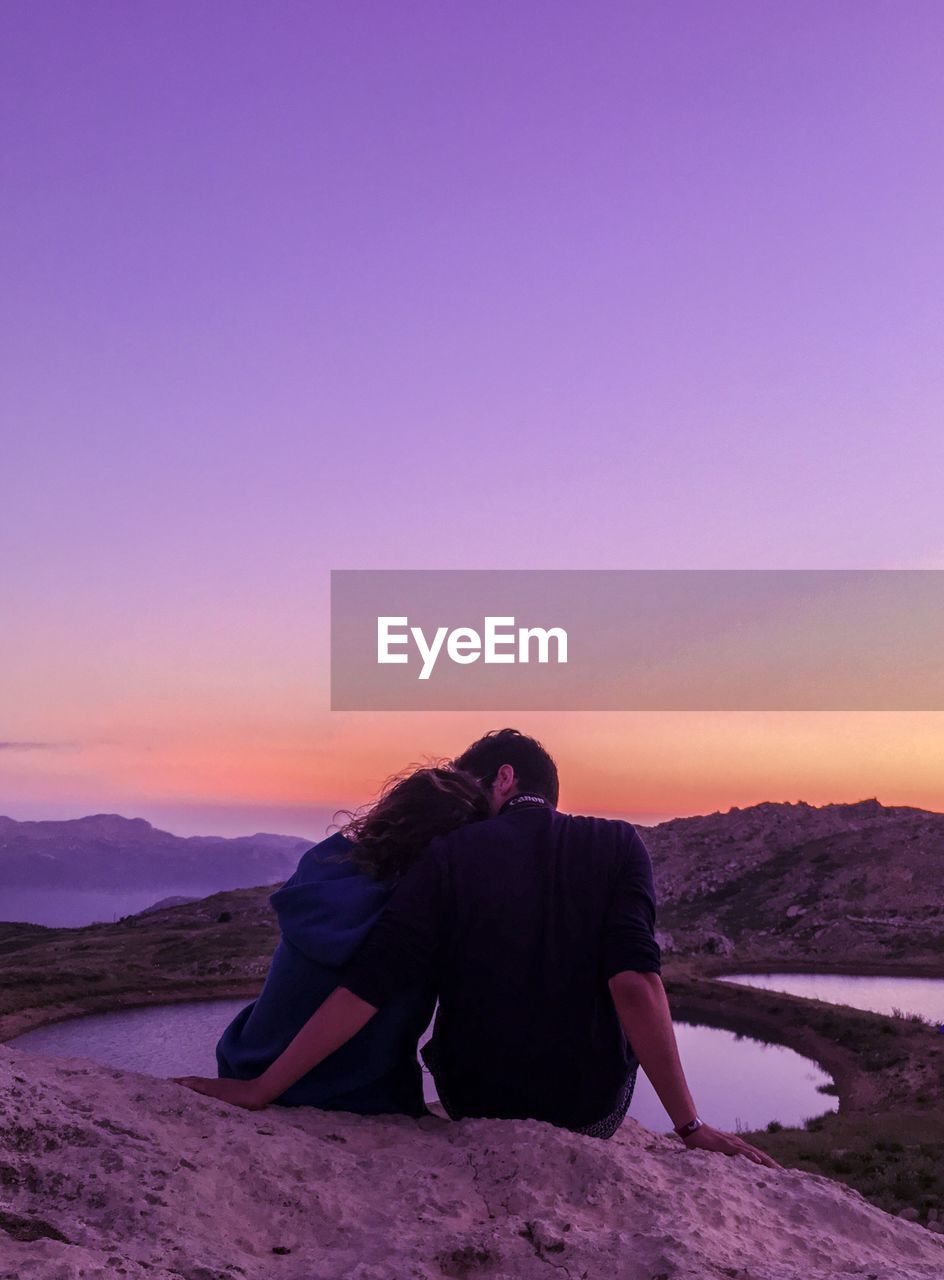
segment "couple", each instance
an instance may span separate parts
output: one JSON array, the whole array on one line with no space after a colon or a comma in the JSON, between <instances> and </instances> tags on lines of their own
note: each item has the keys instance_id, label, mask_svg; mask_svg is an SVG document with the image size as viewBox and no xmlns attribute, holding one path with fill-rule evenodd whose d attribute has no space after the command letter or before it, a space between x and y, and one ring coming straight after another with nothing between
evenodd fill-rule
<instances>
[{"instance_id":1,"label":"couple","mask_svg":"<svg viewBox=\"0 0 944 1280\"><path fill-rule=\"evenodd\" d=\"M304 854L294 875L271 899L283 933L262 992L226 1029L216 1050L221 1079L181 1078L193 1090L245 1108L259 1109L273 1102L371 1114L425 1114L416 1047L439 1001L433 1037L423 1053L449 1117L535 1118L587 1135L610 1138L626 1115L640 1064L685 1144L774 1165L765 1153L700 1121L684 1078L660 971L651 862L631 823L559 813L557 766L540 743L510 728L487 733L446 767L418 769L391 783L371 809Z\"/></svg>"}]
</instances>

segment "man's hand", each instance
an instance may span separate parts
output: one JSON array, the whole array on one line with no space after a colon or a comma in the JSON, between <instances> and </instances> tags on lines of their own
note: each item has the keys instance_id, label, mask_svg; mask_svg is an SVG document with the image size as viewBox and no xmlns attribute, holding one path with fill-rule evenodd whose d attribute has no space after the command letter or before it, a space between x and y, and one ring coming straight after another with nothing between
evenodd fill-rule
<instances>
[{"instance_id":1,"label":"man's hand","mask_svg":"<svg viewBox=\"0 0 944 1280\"><path fill-rule=\"evenodd\" d=\"M362 1029L378 1010L345 988L336 988L308 1020L280 1056L256 1080L246 1081L186 1076L175 1078L176 1082L194 1091L244 1109L255 1110L263 1109Z\"/></svg>"},{"instance_id":2,"label":"man's hand","mask_svg":"<svg viewBox=\"0 0 944 1280\"><path fill-rule=\"evenodd\" d=\"M717 1130L704 1123L684 1140L686 1147L697 1148L721 1153L731 1156L744 1156L759 1164L774 1168L780 1167L769 1155L745 1142L740 1137Z\"/></svg>"},{"instance_id":3,"label":"man's hand","mask_svg":"<svg viewBox=\"0 0 944 1280\"><path fill-rule=\"evenodd\" d=\"M263 1095L258 1080L243 1081L232 1079L223 1079L187 1076L173 1078L175 1082L205 1096L212 1097L238 1107L249 1110L258 1110L266 1107L271 1099Z\"/></svg>"}]
</instances>

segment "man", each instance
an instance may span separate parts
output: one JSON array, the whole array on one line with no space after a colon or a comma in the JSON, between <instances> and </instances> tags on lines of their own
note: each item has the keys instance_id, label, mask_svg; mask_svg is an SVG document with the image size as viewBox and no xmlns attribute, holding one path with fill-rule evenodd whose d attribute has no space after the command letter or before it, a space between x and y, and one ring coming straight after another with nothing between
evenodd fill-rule
<instances>
[{"instance_id":1,"label":"man","mask_svg":"<svg viewBox=\"0 0 944 1280\"><path fill-rule=\"evenodd\" d=\"M554 761L538 742L510 728L487 733L455 760L455 766L476 776L489 793L492 817L436 839L399 884L383 916L342 975L342 983L309 1020L280 1058L255 1082L184 1080L197 1090L251 1109L265 1106L356 1033L394 994L425 979L439 990L439 1011L427 1059L450 1117L537 1118L590 1136L611 1137L625 1117L640 1063L686 1144L774 1165L770 1157L738 1138L701 1122L684 1079L660 972L651 863L640 837L628 822L564 815L557 810L558 776Z\"/></svg>"}]
</instances>

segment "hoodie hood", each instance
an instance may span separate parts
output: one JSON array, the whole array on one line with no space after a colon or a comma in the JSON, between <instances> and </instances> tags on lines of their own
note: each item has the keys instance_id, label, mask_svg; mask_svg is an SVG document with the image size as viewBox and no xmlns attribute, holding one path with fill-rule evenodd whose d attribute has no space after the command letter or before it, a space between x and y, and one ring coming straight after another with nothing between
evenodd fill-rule
<instances>
[{"instance_id":1,"label":"hoodie hood","mask_svg":"<svg viewBox=\"0 0 944 1280\"><path fill-rule=\"evenodd\" d=\"M373 879L347 856L353 845L338 832L304 853L295 872L285 885L270 896L284 938L309 958L323 964L339 967L347 963L378 919L390 895L392 886Z\"/></svg>"}]
</instances>

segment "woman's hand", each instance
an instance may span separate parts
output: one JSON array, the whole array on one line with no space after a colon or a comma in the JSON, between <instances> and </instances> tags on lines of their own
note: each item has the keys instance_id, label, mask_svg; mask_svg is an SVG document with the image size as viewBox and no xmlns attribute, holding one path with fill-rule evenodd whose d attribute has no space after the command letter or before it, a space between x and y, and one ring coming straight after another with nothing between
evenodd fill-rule
<instances>
[{"instance_id":1,"label":"woman's hand","mask_svg":"<svg viewBox=\"0 0 944 1280\"><path fill-rule=\"evenodd\" d=\"M715 1129L706 1124L702 1125L683 1141L687 1147L719 1152L731 1156L744 1156L759 1164L774 1168L781 1167L768 1154L752 1146L736 1135L729 1134Z\"/></svg>"},{"instance_id":2,"label":"woman's hand","mask_svg":"<svg viewBox=\"0 0 944 1280\"><path fill-rule=\"evenodd\" d=\"M193 1076L173 1077L175 1082L203 1095L214 1098L247 1110L257 1110L265 1108L272 1099L263 1094L259 1080L242 1081L233 1079L206 1078Z\"/></svg>"}]
</instances>

